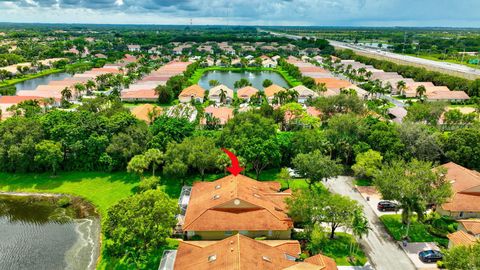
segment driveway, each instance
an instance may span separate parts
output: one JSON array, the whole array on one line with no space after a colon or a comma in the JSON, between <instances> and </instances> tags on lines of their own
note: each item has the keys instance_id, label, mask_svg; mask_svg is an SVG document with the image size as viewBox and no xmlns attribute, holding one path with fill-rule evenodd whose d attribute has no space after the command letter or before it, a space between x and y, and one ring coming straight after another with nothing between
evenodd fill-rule
<instances>
[{"instance_id":1,"label":"driveway","mask_svg":"<svg viewBox=\"0 0 480 270\"><path fill-rule=\"evenodd\" d=\"M418 256L419 252L423 251L424 250L440 250L440 249L435 243L429 242L418 242L414 243L408 243L407 247L403 248L407 255L415 265L417 269L426 270L434 270L438 269L436 265L436 263L424 263L420 260ZM400 241L398 244L401 245Z\"/></svg>"},{"instance_id":2,"label":"driveway","mask_svg":"<svg viewBox=\"0 0 480 270\"><path fill-rule=\"evenodd\" d=\"M367 236L360 241L374 269L381 270L405 270L416 269L406 254L390 236L385 229L382 223L363 197L359 193L354 190L351 177L340 176L334 179L329 180L324 184L330 191L347 196L357 201L363 208L365 215L369 221L369 224L372 229Z\"/></svg>"}]
</instances>

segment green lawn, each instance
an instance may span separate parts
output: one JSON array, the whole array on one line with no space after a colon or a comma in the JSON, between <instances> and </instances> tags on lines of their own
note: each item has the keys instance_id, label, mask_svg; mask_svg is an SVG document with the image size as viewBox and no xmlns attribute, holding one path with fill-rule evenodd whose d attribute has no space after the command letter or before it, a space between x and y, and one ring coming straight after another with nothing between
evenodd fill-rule
<instances>
[{"instance_id":1,"label":"green lawn","mask_svg":"<svg viewBox=\"0 0 480 270\"><path fill-rule=\"evenodd\" d=\"M416 217L414 217L411 223L409 231L409 236L412 242L435 242L443 246L448 246L448 239L435 236L431 234L427 231L426 225L421 223L417 221ZM389 215L384 215L379 218L384 224L386 226L387 230L394 239L398 241L402 239L406 232L406 226L401 223L401 214L393 214Z\"/></svg>"},{"instance_id":2,"label":"green lawn","mask_svg":"<svg viewBox=\"0 0 480 270\"><path fill-rule=\"evenodd\" d=\"M352 265L349 259L349 253L351 244L354 239L350 234L339 232L335 233L335 239L329 239L321 248L323 254L329 257L333 258L338 265ZM368 261L362 249L357 247L355 254L354 252L355 262L353 265L362 266Z\"/></svg>"},{"instance_id":3,"label":"green lawn","mask_svg":"<svg viewBox=\"0 0 480 270\"><path fill-rule=\"evenodd\" d=\"M354 182L355 185L358 186L372 186L373 184L371 180L365 179L355 179Z\"/></svg>"}]
</instances>

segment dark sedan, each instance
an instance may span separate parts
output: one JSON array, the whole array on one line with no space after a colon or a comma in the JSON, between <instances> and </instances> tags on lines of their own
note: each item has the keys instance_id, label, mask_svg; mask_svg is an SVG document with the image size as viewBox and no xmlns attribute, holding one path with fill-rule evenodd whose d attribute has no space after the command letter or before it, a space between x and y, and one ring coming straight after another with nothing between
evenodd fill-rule
<instances>
[{"instance_id":1,"label":"dark sedan","mask_svg":"<svg viewBox=\"0 0 480 270\"><path fill-rule=\"evenodd\" d=\"M436 261L442 260L443 256L443 255L440 251L436 250L424 250L426 251L421 251L419 254L419 258L422 262L427 263L438 262Z\"/></svg>"},{"instance_id":2,"label":"dark sedan","mask_svg":"<svg viewBox=\"0 0 480 270\"><path fill-rule=\"evenodd\" d=\"M397 204L390 201L381 201L377 204L377 208L378 210L383 212L388 211L397 211L398 207L398 205Z\"/></svg>"}]
</instances>

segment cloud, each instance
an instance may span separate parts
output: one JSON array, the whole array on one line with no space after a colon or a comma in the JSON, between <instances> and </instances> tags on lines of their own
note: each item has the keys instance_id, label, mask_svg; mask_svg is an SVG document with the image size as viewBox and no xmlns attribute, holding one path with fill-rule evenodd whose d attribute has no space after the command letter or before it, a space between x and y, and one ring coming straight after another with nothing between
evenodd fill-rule
<instances>
[{"instance_id":1,"label":"cloud","mask_svg":"<svg viewBox=\"0 0 480 270\"><path fill-rule=\"evenodd\" d=\"M234 24L298 25L353 25L382 26L400 25L413 26L475 26L480 27L480 20L477 13L480 8L480 1L476 0L390 0L386 1L372 0L220 0L20 0L16 1L6 0L0 0L0 8L6 13L0 20L11 21L21 21L27 19L43 22L99 22L110 22L121 23L125 21L137 23L160 23L165 21L170 24L179 24L192 19L197 22L212 24L223 24L227 22ZM82 13L90 15L81 17ZM70 13L76 16L65 16Z\"/></svg>"}]
</instances>

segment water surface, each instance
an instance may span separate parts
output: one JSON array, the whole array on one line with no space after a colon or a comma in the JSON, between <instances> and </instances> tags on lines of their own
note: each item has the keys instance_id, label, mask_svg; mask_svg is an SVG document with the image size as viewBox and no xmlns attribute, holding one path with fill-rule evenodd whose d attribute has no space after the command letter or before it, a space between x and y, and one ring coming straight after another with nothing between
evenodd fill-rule
<instances>
[{"instance_id":1,"label":"water surface","mask_svg":"<svg viewBox=\"0 0 480 270\"><path fill-rule=\"evenodd\" d=\"M98 255L98 239L100 227L97 218L75 219L68 216L66 209L58 207L54 203L26 197L0 196L0 269L47 269L51 270L58 269L94 269Z\"/></svg>"},{"instance_id":2,"label":"water surface","mask_svg":"<svg viewBox=\"0 0 480 270\"><path fill-rule=\"evenodd\" d=\"M44 76L28 80L15 84L16 89L17 91L24 90L33 90L37 88L37 86L41 85L45 85L49 84L50 81L57 81L62 80L66 78L72 77L73 76L67 73L63 72L61 73L57 73Z\"/></svg>"},{"instance_id":3,"label":"water surface","mask_svg":"<svg viewBox=\"0 0 480 270\"><path fill-rule=\"evenodd\" d=\"M209 71L204 73L198 83L201 86L205 89L210 89L209 82L211 80L216 80L234 90L234 83L242 78L248 79L252 86L260 90L264 90L262 84L265 79L270 79L273 83L285 88L289 87L287 82L283 78L281 75L276 72L272 71L258 71L260 72L244 71L240 72L234 71Z\"/></svg>"}]
</instances>

